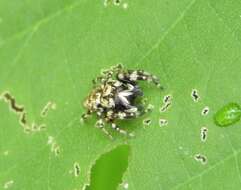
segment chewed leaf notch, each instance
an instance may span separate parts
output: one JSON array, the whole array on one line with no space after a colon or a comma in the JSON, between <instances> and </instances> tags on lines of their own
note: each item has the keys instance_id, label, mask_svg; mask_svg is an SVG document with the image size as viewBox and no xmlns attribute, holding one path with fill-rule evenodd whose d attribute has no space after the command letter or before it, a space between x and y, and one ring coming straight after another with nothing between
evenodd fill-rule
<instances>
[{"instance_id":1,"label":"chewed leaf notch","mask_svg":"<svg viewBox=\"0 0 241 190\"><path fill-rule=\"evenodd\" d=\"M109 152L102 155L101 156L96 162L94 166L93 166L91 170L91 174L90 185L86 186L85 190L115 190L122 181L122 177L128 166L128 159L130 152L130 147L127 145L120 145L114 149Z\"/></svg>"}]
</instances>

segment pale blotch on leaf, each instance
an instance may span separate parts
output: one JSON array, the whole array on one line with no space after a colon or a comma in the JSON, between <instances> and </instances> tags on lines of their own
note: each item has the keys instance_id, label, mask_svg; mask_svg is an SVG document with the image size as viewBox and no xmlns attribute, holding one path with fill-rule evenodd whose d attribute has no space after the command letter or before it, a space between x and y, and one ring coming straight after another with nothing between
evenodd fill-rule
<instances>
[{"instance_id":1,"label":"pale blotch on leaf","mask_svg":"<svg viewBox=\"0 0 241 190\"><path fill-rule=\"evenodd\" d=\"M124 189L128 189L129 187L129 185L126 181L124 184L123 182L123 187Z\"/></svg>"},{"instance_id":2,"label":"pale blotch on leaf","mask_svg":"<svg viewBox=\"0 0 241 190\"><path fill-rule=\"evenodd\" d=\"M179 150L183 150L183 147L181 146L178 147Z\"/></svg>"},{"instance_id":3,"label":"pale blotch on leaf","mask_svg":"<svg viewBox=\"0 0 241 190\"><path fill-rule=\"evenodd\" d=\"M73 175L74 177L78 177L80 174L80 169L81 171L80 166L81 165L77 162L76 161L73 165L73 169L69 170L69 173Z\"/></svg>"},{"instance_id":4,"label":"pale blotch on leaf","mask_svg":"<svg viewBox=\"0 0 241 190\"><path fill-rule=\"evenodd\" d=\"M128 3L123 3L122 7L123 5L123 9L127 9L128 7Z\"/></svg>"},{"instance_id":5,"label":"pale blotch on leaf","mask_svg":"<svg viewBox=\"0 0 241 190\"><path fill-rule=\"evenodd\" d=\"M55 110L56 108L56 103L49 101L44 107L42 110L40 115L42 116L40 117L46 117L50 109L51 110Z\"/></svg>"},{"instance_id":6,"label":"pale blotch on leaf","mask_svg":"<svg viewBox=\"0 0 241 190\"><path fill-rule=\"evenodd\" d=\"M9 155L9 151L7 150L6 149L3 153L4 156L8 156Z\"/></svg>"},{"instance_id":7,"label":"pale blotch on leaf","mask_svg":"<svg viewBox=\"0 0 241 190\"><path fill-rule=\"evenodd\" d=\"M48 136L48 139L47 144L50 145L54 142L54 138L52 136Z\"/></svg>"},{"instance_id":8,"label":"pale blotch on leaf","mask_svg":"<svg viewBox=\"0 0 241 190\"><path fill-rule=\"evenodd\" d=\"M111 5L118 6L122 5L122 7L125 11L128 7L128 3L126 2L121 1L123 0L104 0L104 6L106 7Z\"/></svg>"},{"instance_id":9,"label":"pale blotch on leaf","mask_svg":"<svg viewBox=\"0 0 241 190\"><path fill-rule=\"evenodd\" d=\"M178 151L182 154L186 156L190 155L189 149L185 147L181 146L179 146L178 149Z\"/></svg>"},{"instance_id":10,"label":"pale blotch on leaf","mask_svg":"<svg viewBox=\"0 0 241 190\"><path fill-rule=\"evenodd\" d=\"M169 95L165 95L163 99L163 103L171 102L172 98L172 95L168 94Z\"/></svg>"},{"instance_id":11,"label":"pale blotch on leaf","mask_svg":"<svg viewBox=\"0 0 241 190\"><path fill-rule=\"evenodd\" d=\"M206 142L208 135L208 129L206 127L202 127L201 129L200 136L202 142Z\"/></svg>"},{"instance_id":12,"label":"pale blotch on leaf","mask_svg":"<svg viewBox=\"0 0 241 190\"><path fill-rule=\"evenodd\" d=\"M19 116L19 121L20 125L24 128L24 132L28 133L30 130L28 125L27 124L26 117L26 113L25 108L21 105L17 104L16 101L15 97L10 94L10 92L6 91L2 93L1 98L2 99L6 102L9 106L10 111L12 111Z\"/></svg>"},{"instance_id":13,"label":"pale blotch on leaf","mask_svg":"<svg viewBox=\"0 0 241 190\"><path fill-rule=\"evenodd\" d=\"M145 118L143 121L143 125L145 126L149 126L151 123L152 122L150 118Z\"/></svg>"},{"instance_id":14,"label":"pale blotch on leaf","mask_svg":"<svg viewBox=\"0 0 241 190\"><path fill-rule=\"evenodd\" d=\"M119 6L121 2L121 0L104 0L104 6L106 7L110 5L114 5Z\"/></svg>"},{"instance_id":15,"label":"pale blotch on leaf","mask_svg":"<svg viewBox=\"0 0 241 190\"><path fill-rule=\"evenodd\" d=\"M229 126L239 121L240 121L241 115L241 107L236 103L229 103L221 108L215 113L214 118L215 124L221 127L224 127Z\"/></svg>"},{"instance_id":16,"label":"pale blotch on leaf","mask_svg":"<svg viewBox=\"0 0 241 190\"><path fill-rule=\"evenodd\" d=\"M6 91L1 94L1 99L3 99L9 106L9 108L10 110L15 112L18 113L24 112L24 107L22 105L18 105L16 102L16 101L15 97L10 94L10 92Z\"/></svg>"},{"instance_id":17,"label":"pale blotch on leaf","mask_svg":"<svg viewBox=\"0 0 241 190\"><path fill-rule=\"evenodd\" d=\"M168 95L164 96L163 100L163 104L160 108L160 112L165 112L171 107L172 101L172 95Z\"/></svg>"},{"instance_id":18,"label":"pale blotch on leaf","mask_svg":"<svg viewBox=\"0 0 241 190\"><path fill-rule=\"evenodd\" d=\"M4 100L9 106L10 111L11 111L18 115L20 124L23 128L24 132L28 134L32 132L38 132L46 128L46 125L44 124L38 125L34 123L36 122L32 122L32 124L29 124L27 120L27 113L24 107L25 106L20 105L17 103L15 98L10 92L6 91L2 93L0 97L1 97L0 100Z\"/></svg>"},{"instance_id":19,"label":"pale blotch on leaf","mask_svg":"<svg viewBox=\"0 0 241 190\"><path fill-rule=\"evenodd\" d=\"M200 97L197 89L192 89L191 96L194 102L198 102L200 99Z\"/></svg>"},{"instance_id":20,"label":"pale blotch on leaf","mask_svg":"<svg viewBox=\"0 0 241 190\"><path fill-rule=\"evenodd\" d=\"M39 132L43 130L46 130L47 127L46 124L43 124L37 125L34 121L31 126L31 131L34 132Z\"/></svg>"},{"instance_id":21,"label":"pale blotch on leaf","mask_svg":"<svg viewBox=\"0 0 241 190\"><path fill-rule=\"evenodd\" d=\"M113 0L113 4L117 6L119 6L121 4L121 0Z\"/></svg>"},{"instance_id":22,"label":"pale blotch on leaf","mask_svg":"<svg viewBox=\"0 0 241 190\"><path fill-rule=\"evenodd\" d=\"M8 189L12 187L14 183L14 181L12 180L8 180L10 181L5 182L3 186L4 189Z\"/></svg>"},{"instance_id":23,"label":"pale blotch on leaf","mask_svg":"<svg viewBox=\"0 0 241 190\"><path fill-rule=\"evenodd\" d=\"M202 111L201 114L204 116L208 115L209 111L210 110L208 106L205 106Z\"/></svg>"},{"instance_id":24,"label":"pale blotch on leaf","mask_svg":"<svg viewBox=\"0 0 241 190\"><path fill-rule=\"evenodd\" d=\"M80 166L78 162L75 162L74 165L74 176L77 177L80 175Z\"/></svg>"},{"instance_id":25,"label":"pale blotch on leaf","mask_svg":"<svg viewBox=\"0 0 241 190\"><path fill-rule=\"evenodd\" d=\"M196 161L202 163L200 164L206 165L208 161L207 157L204 155L200 154L196 154L194 157L194 158Z\"/></svg>"},{"instance_id":26,"label":"pale blotch on leaf","mask_svg":"<svg viewBox=\"0 0 241 190\"><path fill-rule=\"evenodd\" d=\"M169 125L168 124L168 120L161 118L159 120L159 126L162 127Z\"/></svg>"},{"instance_id":27,"label":"pale blotch on leaf","mask_svg":"<svg viewBox=\"0 0 241 190\"><path fill-rule=\"evenodd\" d=\"M60 147L57 143L54 137L50 136L48 136L47 146L48 144L50 147L51 152L54 153L55 156L58 156L60 152Z\"/></svg>"}]
</instances>

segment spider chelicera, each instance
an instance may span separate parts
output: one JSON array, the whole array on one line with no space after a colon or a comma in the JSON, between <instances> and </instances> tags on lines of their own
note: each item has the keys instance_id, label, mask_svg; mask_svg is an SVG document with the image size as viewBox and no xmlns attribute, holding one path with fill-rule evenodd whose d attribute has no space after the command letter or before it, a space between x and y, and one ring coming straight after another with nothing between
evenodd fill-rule
<instances>
[{"instance_id":1,"label":"spider chelicera","mask_svg":"<svg viewBox=\"0 0 241 190\"><path fill-rule=\"evenodd\" d=\"M97 114L98 120L95 126L103 131L107 135L112 139L111 134L106 130L105 125L107 123L111 124L112 128L122 134L127 135L128 133L124 130L119 127L116 123L117 120L123 120L135 118L139 117L145 113L150 111L150 106L146 106L145 103L140 103L144 101L140 101L143 96L143 92L139 85L138 86L138 81L146 81L154 83L158 88L162 88L157 77L145 71L141 70L130 70L124 69L122 65L120 64L109 69L102 71L101 76L97 77L93 82L93 89L83 104L88 111L81 116L82 121L86 120L89 116L95 113Z\"/></svg>"}]
</instances>

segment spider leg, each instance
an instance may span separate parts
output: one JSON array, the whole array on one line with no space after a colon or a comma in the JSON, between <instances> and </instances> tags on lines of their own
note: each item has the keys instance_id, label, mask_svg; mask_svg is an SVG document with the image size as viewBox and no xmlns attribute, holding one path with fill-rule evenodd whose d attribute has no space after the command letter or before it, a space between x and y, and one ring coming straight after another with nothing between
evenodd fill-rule
<instances>
[{"instance_id":1,"label":"spider leg","mask_svg":"<svg viewBox=\"0 0 241 190\"><path fill-rule=\"evenodd\" d=\"M123 65L122 64L118 64L116 65L112 67L111 66L111 70L116 71L114 72L118 72L123 69Z\"/></svg>"},{"instance_id":2,"label":"spider leg","mask_svg":"<svg viewBox=\"0 0 241 190\"><path fill-rule=\"evenodd\" d=\"M83 113L80 119L81 123L82 122L86 121L91 115L93 113L89 110L85 113Z\"/></svg>"},{"instance_id":3,"label":"spider leg","mask_svg":"<svg viewBox=\"0 0 241 190\"><path fill-rule=\"evenodd\" d=\"M96 127L102 130L104 134L108 136L111 140L113 139L112 135L105 129L105 122L104 124L103 119L100 119L96 122L95 127Z\"/></svg>"},{"instance_id":4,"label":"spider leg","mask_svg":"<svg viewBox=\"0 0 241 190\"><path fill-rule=\"evenodd\" d=\"M120 119L124 119L137 118L143 115L143 114L151 112L154 108L155 107L151 104L150 104L142 103L144 104L140 104L136 106L131 106L131 107L120 112L118 112L118 118Z\"/></svg>"},{"instance_id":5,"label":"spider leg","mask_svg":"<svg viewBox=\"0 0 241 190\"><path fill-rule=\"evenodd\" d=\"M133 106L129 109L123 110L124 111L119 111L116 116L118 119L122 120L127 119L136 118L144 114L145 112L144 107L140 105L140 106L137 107Z\"/></svg>"},{"instance_id":6,"label":"spider leg","mask_svg":"<svg viewBox=\"0 0 241 190\"><path fill-rule=\"evenodd\" d=\"M121 127L117 126L113 121L111 124L112 129L113 129L120 133L121 134L127 136L125 135L132 136L132 134L130 134L125 130L119 128Z\"/></svg>"},{"instance_id":7,"label":"spider leg","mask_svg":"<svg viewBox=\"0 0 241 190\"><path fill-rule=\"evenodd\" d=\"M119 65L114 66L109 69L103 70L101 72L101 76L98 76L96 79L92 80L92 82L95 86L98 82L106 82L113 77L114 73L116 73L121 72L119 71L123 69L123 66L121 64L117 64Z\"/></svg>"},{"instance_id":8,"label":"spider leg","mask_svg":"<svg viewBox=\"0 0 241 190\"><path fill-rule=\"evenodd\" d=\"M107 69L109 70L102 70L101 75L96 77L96 78L92 80L92 84L95 86L99 83L105 83L108 79L112 78L113 74L113 73L112 69Z\"/></svg>"},{"instance_id":9,"label":"spider leg","mask_svg":"<svg viewBox=\"0 0 241 190\"><path fill-rule=\"evenodd\" d=\"M100 76L96 77L96 78L92 80L92 84L94 85L98 85L96 84L101 81L103 78L103 76Z\"/></svg>"},{"instance_id":10,"label":"spider leg","mask_svg":"<svg viewBox=\"0 0 241 190\"><path fill-rule=\"evenodd\" d=\"M132 133L129 133L125 130L119 128L121 127L117 126L114 122L111 122L111 125L112 129L113 129L120 133L121 134L126 135L124 136L128 135L129 137L133 137L136 136Z\"/></svg>"},{"instance_id":11,"label":"spider leg","mask_svg":"<svg viewBox=\"0 0 241 190\"><path fill-rule=\"evenodd\" d=\"M143 105L136 105L138 106L134 106L130 109L128 109L124 110L125 113L127 118L135 118L139 117L145 113L145 110Z\"/></svg>"},{"instance_id":12,"label":"spider leg","mask_svg":"<svg viewBox=\"0 0 241 190\"><path fill-rule=\"evenodd\" d=\"M117 76L119 80L121 80L125 82L130 82L134 83L139 80L146 81L154 83L157 87L162 89L161 85L160 84L159 80L156 76L149 73L143 70L127 70L127 72L123 73L119 73Z\"/></svg>"},{"instance_id":13,"label":"spider leg","mask_svg":"<svg viewBox=\"0 0 241 190\"><path fill-rule=\"evenodd\" d=\"M92 84L95 86L99 83L103 83L107 81L108 79L112 77L112 75L110 74L101 74L103 75L99 76L92 80Z\"/></svg>"}]
</instances>

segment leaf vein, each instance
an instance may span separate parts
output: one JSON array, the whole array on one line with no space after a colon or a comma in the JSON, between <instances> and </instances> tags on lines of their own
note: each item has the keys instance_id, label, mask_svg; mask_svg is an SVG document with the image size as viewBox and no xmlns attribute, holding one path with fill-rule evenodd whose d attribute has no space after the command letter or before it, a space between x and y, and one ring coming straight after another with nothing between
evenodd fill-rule
<instances>
[{"instance_id":1,"label":"leaf vein","mask_svg":"<svg viewBox=\"0 0 241 190\"><path fill-rule=\"evenodd\" d=\"M156 49L160 46L160 45L166 38L170 32L174 29L175 29L175 28L180 21L182 21L186 14L192 7L197 1L198 0L192 0L182 12L180 15L166 31L152 47L147 52L137 63L138 64L140 63L146 58Z\"/></svg>"},{"instance_id":2,"label":"leaf vein","mask_svg":"<svg viewBox=\"0 0 241 190\"><path fill-rule=\"evenodd\" d=\"M51 13L47 16L37 21L33 24L18 32L9 37L2 42L1 46L3 46L8 42L16 39L21 38L26 35L29 31L35 30L35 28L39 29L39 26L43 24L43 23L47 23L55 18L56 18L66 12L70 9L76 8L81 5L81 3L84 1L78 1L78 2L70 4L70 5L63 7L65 8L60 9L57 11L53 13ZM36 29L35 33L37 31Z\"/></svg>"},{"instance_id":3,"label":"leaf vein","mask_svg":"<svg viewBox=\"0 0 241 190\"><path fill-rule=\"evenodd\" d=\"M196 175L192 177L188 180L180 184L176 185L173 189L174 190L178 189L184 186L185 185L186 185L198 178L201 177L207 173L211 171L220 165L226 162L226 161L235 157L235 155L237 155L241 153L241 149L240 148L237 152L236 150L236 154L234 153L231 154L222 160L219 161L215 164L209 167L208 169L204 170L197 175Z\"/></svg>"}]
</instances>

